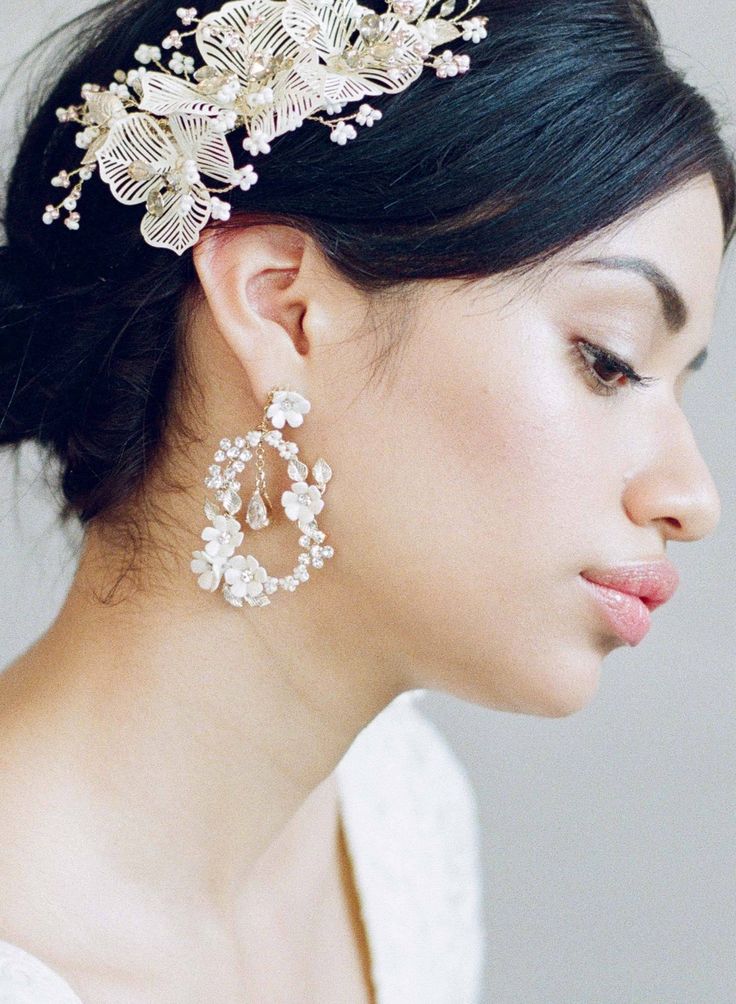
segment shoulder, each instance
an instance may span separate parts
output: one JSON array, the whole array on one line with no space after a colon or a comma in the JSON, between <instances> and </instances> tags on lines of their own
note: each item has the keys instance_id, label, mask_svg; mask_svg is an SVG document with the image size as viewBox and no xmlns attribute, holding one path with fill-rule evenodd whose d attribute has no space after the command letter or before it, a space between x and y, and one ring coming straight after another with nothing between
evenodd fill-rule
<instances>
[{"instance_id":1,"label":"shoulder","mask_svg":"<svg viewBox=\"0 0 736 1004\"><path fill-rule=\"evenodd\" d=\"M485 939L482 904L483 879L479 809L476 793L462 762L438 727L419 708L415 691L397 698L360 733L336 769L345 828L354 852L354 869L365 898L364 909L368 926L387 932L375 948L393 970L391 978L395 984L399 969L416 982L421 972L427 983L427 1000L475 1001L482 971ZM447 985L447 997L441 988Z\"/></svg>"},{"instance_id":2,"label":"shoulder","mask_svg":"<svg viewBox=\"0 0 736 1004\"><path fill-rule=\"evenodd\" d=\"M5 1004L72 1004L82 1004L79 999L69 986L66 981L38 958L21 948L0 939L0 1003Z\"/></svg>"}]
</instances>

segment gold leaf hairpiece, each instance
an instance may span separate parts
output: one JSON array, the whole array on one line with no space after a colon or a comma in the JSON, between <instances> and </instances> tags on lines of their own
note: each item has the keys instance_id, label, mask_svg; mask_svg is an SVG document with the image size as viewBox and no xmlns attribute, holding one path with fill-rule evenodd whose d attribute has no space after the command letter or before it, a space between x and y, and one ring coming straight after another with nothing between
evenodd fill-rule
<instances>
[{"instance_id":1,"label":"gold leaf hairpiece","mask_svg":"<svg viewBox=\"0 0 736 1004\"><path fill-rule=\"evenodd\" d=\"M252 162L236 168L226 135L244 128L242 148L253 157L271 152L271 141L309 120L328 125L332 142L342 146L357 136L356 126L371 127L383 114L362 99L406 89L428 66L443 80L468 72L470 57L445 49L433 57L431 51L459 38L476 43L486 36L487 17L466 17L481 0L467 0L462 14L456 14L457 0L389 0L386 12L380 15L352 0L235 0L200 19L195 8L178 7L177 16L186 31L172 30L158 45L140 44L133 55L138 68L116 71L108 88L89 83L81 88L82 104L56 109L57 120L82 126L76 136L76 146L85 151L78 169L59 171L50 184L70 190L61 203L47 205L42 218L49 225L67 211L63 221L70 230L79 230L78 202L83 185L96 171L120 203L146 205L140 229L146 243L182 254L195 244L209 220L228 220L232 206L218 196L237 187L247 192L259 179ZM203 62L197 68L194 57L181 51L188 37L193 37ZM353 114L341 115L345 104L362 102ZM202 176L223 184L210 188Z\"/></svg>"}]
</instances>

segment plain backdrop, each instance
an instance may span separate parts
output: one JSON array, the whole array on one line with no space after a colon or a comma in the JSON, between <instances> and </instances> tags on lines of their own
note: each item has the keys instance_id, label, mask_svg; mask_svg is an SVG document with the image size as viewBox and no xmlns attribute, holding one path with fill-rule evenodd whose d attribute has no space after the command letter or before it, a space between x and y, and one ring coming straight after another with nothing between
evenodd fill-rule
<instances>
[{"instance_id":1,"label":"plain backdrop","mask_svg":"<svg viewBox=\"0 0 736 1004\"><path fill-rule=\"evenodd\" d=\"M733 247L724 266L710 361L691 381L684 404L723 498L723 517L718 531L704 542L670 545L669 553L682 573L677 598L657 612L648 638L634 650L623 646L605 660L598 695L586 709L566 719L545 719L494 712L431 691L419 705L442 729L467 766L478 793L482 812L487 938L487 1004L639 1004L733 1004L736 1000L736 931L734 677L736 638L733 595L736 566L736 392L736 265ZM74 537L65 541L54 527L55 503L45 486L43 465L33 452L24 452L18 487L11 462L0 455L0 533L4 551L0 580L0 667L7 664L47 627L59 608L75 569ZM731 144L736 134L736 5L733 0L657 0L651 4L673 61L716 103ZM5 69L42 33L85 7L79 0L2 0ZM12 108L6 108L2 121L4 154L12 143Z\"/></svg>"}]
</instances>

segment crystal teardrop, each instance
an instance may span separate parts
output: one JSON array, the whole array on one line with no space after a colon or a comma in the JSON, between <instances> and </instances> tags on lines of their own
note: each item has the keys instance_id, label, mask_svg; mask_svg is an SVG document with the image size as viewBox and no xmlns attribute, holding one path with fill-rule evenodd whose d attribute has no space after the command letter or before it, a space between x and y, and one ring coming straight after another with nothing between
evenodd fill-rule
<instances>
[{"instance_id":1,"label":"crystal teardrop","mask_svg":"<svg viewBox=\"0 0 736 1004\"><path fill-rule=\"evenodd\" d=\"M232 488L228 488L223 494L222 501L225 508L230 515L236 514L242 508L242 500L238 494Z\"/></svg>"},{"instance_id":2,"label":"crystal teardrop","mask_svg":"<svg viewBox=\"0 0 736 1004\"><path fill-rule=\"evenodd\" d=\"M149 193L146 203L147 210L153 217L160 217L164 211L164 203L162 195L159 191L154 190Z\"/></svg>"},{"instance_id":3,"label":"crystal teardrop","mask_svg":"<svg viewBox=\"0 0 736 1004\"><path fill-rule=\"evenodd\" d=\"M453 13L456 7L456 0L446 0L442 5L439 12L440 17L445 17Z\"/></svg>"},{"instance_id":4,"label":"crystal teardrop","mask_svg":"<svg viewBox=\"0 0 736 1004\"><path fill-rule=\"evenodd\" d=\"M248 507L246 519L249 526L255 530L267 527L269 523L267 508L257 488L251 498Z\"/></svg>"},{"instance_id":5,"label":"crystal teardrop","mask_svg":"<svg viewBox=\"0 0 736 1004\"><path fill-rule=\"evenodd\" d=\"M330 467L323 458L319 458L316 462L312 469L313 476L318 483L319 484L326 484L332 478L332 471Z\"/></svg>"},{"instance_id":6,"label":"crystal teardrop","mask_svg":"<svg viewBox=\"0 0 736 1004\"><path fill-rule=\"evenodd\" d=\"M139 160L136 160L129 164L127 169L129 175L133 180L138 181L145 180L153 174L147 164Z\"/></svg>"},{"instance_id":7,"label":"crystal teardrop","mask_svg":"<svg viewBox=\"0 0 736 1004\"><path fill-rule=\"evenodd\" d=\"M308 466L302 462L296 459L292 459L289 463L287 469L288 474L292 481L297 482L305 480L308 473Z\"/></svg>"}]
</instances>

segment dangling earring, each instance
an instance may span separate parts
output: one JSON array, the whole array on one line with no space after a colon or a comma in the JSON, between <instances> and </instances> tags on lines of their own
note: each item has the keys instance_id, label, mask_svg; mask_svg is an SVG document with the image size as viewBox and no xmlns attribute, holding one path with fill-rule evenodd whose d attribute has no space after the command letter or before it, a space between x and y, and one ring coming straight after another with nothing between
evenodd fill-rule
<instances>
[{"instance_id":1,"label":"dangling earring","mask_svg":"<svg viewBox=\"0 0 736 1004\"><path fill-rule=\"evenodd\" d=\"M308 466L297 458L299 447L295 443L285 440L281 431L286 423L291 427L300 427L311 408L310 401L294 391L281 387L270 391L261 425L242 436L221 439L204 483L207 488L213 489L226 514L208 499L203 511L212 524L202 531L201 538L207 542L203 550L194 550L190 566L201 588L215 592L223 581L223 596L233 607L270 605L269 596L280 588L292 592L310 577L307 566L320 569L334 553L332 546L324 546L325 534L317 526L316 517L324 508L323 495L333 472L323 457L316 460L311 473L317 485L309 485L306 480L309 472ZM235 516L242 508L239 477L255 453L256 483L246 510L246 523L254 532L271 525L273 506L267 492L264 458L266 445L274 448L286 462L292 490L282 492L281 504L288 519L297 523L301 532L298 543L303 549L291 574L280 578L270 576L253 555L235 554L245 535ZM229 461L223 472L221 464ZM268 429L267 420L271 422L273 429Z\"/></svg>"}]
</instances>

